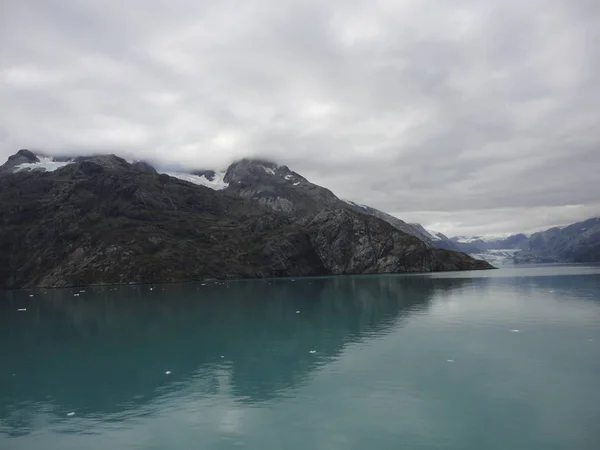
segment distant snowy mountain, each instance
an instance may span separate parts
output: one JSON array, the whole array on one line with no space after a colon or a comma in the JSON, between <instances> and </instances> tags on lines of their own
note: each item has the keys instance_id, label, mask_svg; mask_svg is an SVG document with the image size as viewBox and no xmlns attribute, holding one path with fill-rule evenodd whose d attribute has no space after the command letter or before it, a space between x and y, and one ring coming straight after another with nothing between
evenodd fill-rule
<instances>
[{"instance_id":1,"label":"distant snowy mountain","mask_svg":"<svg viewBox=\"0 0 600 450\"><path fill-rule=\"evenodd\" d=\"M600 261L600 218L594 218L566 226L551 228L547 230L527 235L522 233L508 236L475 236L471 237L459 236L450 239L460 246L472 246L467 253L477 258L485 260L495 265L531 263L586 262Z\"/></svg>"},{"instance_id":2,"label":"distant snowy mountain","mask_svg":"<svg viewBox=\"0 0 600 450\"><path fill-rule=\"evenodd\" d=\"M496 249L492 250L489 250L483 253L472 253L469 255L477 259L483 260L488 262L496 267L511 265L515 264L515 255L521 250L515 249Z\"/></svg>"}]
</instances>

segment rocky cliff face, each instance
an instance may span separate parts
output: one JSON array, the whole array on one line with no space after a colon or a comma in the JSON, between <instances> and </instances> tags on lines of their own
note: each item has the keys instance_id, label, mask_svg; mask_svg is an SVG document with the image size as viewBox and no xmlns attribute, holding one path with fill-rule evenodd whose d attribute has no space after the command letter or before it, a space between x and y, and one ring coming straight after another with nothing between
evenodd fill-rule
<instances>
[{"instance_id":1,"label":"rocky cliff face","mask_svg":"<svg viewBox=\"0 0 600 450\"><path fill-rule=\"evenodd\" d=\"M368 215L355 213L347 209L323 211L302 223L308 231L311 241L319 257L330 273L336 274L353 273L386 273L432 271L435 267L435 255L426 244L413 236L400 232L388 223Z\"/></svg>"},{"instance_id":2,"label":"rocky cliff face","mask_svg":"<svg viewBox=\"0 0 600 450\"><path fill-rule=\"evenodd\" d=\"M0 288L82 285L99 283L162 282L184 281L208 278L232 278L427 271L490 267L458 254L452 264L419 240L398 230L377 218L349 210L320 207L317 213L310 212L319 204L313 195L305 195L314 191L327 202L330 196L313 185L293 197L293 215L261 199L277 197L249 184L237 183L236 170L230 172L229 182L232 189L217 191L155 172L151 166L129 163L113 154L77 160L48 173L36 170L12 172L7 167L0 177ZM298 177L290 183L303 183ZM242 192L256 192L251 197Z\"/></svg>"}]
</instances>

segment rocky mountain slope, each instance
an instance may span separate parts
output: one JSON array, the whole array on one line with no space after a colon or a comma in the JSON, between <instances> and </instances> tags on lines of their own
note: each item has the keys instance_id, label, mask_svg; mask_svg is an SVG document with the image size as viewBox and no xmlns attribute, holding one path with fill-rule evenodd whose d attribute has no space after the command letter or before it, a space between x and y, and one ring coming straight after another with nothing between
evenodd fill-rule
<instances>
[{"instance_id":1,"label":"rocky mountain slope","mask_svg":"<svg viewBox=\"0 0 600 450\"><path fill-rule=\"evenodd\" d=\"M231 166L220 183L221 190L212 189L164 174L145 163L131 163L113 155L78 158L68 161L48 161L21 150L0 169L0 288L82 285L99 283L166 282L205 279L367 273L413 272L443 270L483 269L492 267L464 254L439 250L375 217L342 206L331 192L310 183L287 168L258 167L262 162L241 161ZM285 183L277 181L263 182L259 169L270 176L279 172ZM186 174L209 181L205 175Z\"/></svg>"},{"instance_id":2,"label":"rocky mountain slope","mask_svg":"<svg viewBox=\"0 0 600 450\"><path fill-rule=\"evenodd\" d=\"M419 224L409 224L391 215L366 205L358 204L351 201L346 201L350 208L356 211L376 217L387 222L399 230L412 235L416 237L430 246L437 247L435 242L431 235Z\"/></svg>"},{"instance_id":3,"label":"rocky mountain slope","mask_svg":"<svg viewBox=\"0 0 600 450\"><path fill-rule=\"evenodd\" d=\"M576 223L560 228L556 227L540 232L532 234L528 239L522 250L515 254L515 258L517 263L536 262L600 262L600 218L592 218L585 221Z\"/></svg>"}]
</instances>

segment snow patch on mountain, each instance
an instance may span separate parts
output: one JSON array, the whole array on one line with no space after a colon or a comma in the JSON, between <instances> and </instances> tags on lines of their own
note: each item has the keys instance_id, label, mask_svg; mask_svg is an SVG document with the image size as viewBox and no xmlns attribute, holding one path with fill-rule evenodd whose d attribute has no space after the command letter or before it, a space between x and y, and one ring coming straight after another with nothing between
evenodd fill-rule
<instances>
[{"instance_id":1,"label":"snow patch on mountain","mask_svg":"<svg viewBox=\"0 0 600 450\"><path fill-rule=\"evenodd\" d=\"M203 175L195 175L187 173L175 172L165 172L166 175L186 181L197 185L201 185L210 188L214 190L221 190L226 188L230 185L224 181L225 173L227 172L224 171L220 172L215 172L215 175L212 181L208 179Z\"/></svg>"},{"instance_id":2,"label":"snow patch on mountain","mask_svg":"<svg viewBox=\"0 0 600 450\"><path fill-rule=\"evenodd\" d=\"M369 207L365 205L356 203L352 201L346 200L342 200L346 203L352 206L354 206L363 209L368 209Z\"/></svg>"},{"instance_id":3,"label":"snow patch on mountain","mask_svg":"<svg viewBox=\"0 0 600 450\"><path fill-rule=\"evenodd\" d=\"M511 235L509 234L503 234L501 235L496 235L474 236L469 237L467 236L459 236L452 238L453 241L461 243L473 243L478 241L485 242L492 242L501 240L505 239Z\"/></svg>"},{"instance_id":4,"label":"snow patch on mountain","mask_svg":"<svg viewBox=\"0 0 600 450\"><path fill-rule=\"evenodd\" d=\"M275 175L275 171L271 168L264 165L262 165L263 170L267 173L271 175Z\"/></svg>"},{"instance_id":5,"label":"snow patch on mountain","mask_svg":"<svg viewBox=\"0 0 600 450\"><path fill-rule=\"evenodd\" d=\"M51 172L74 162L70 160L68 161L55 161L52 157L48 157L36 155L40 161L32 163L23 163L18 165L14 167L14 172L26 171L33 170L41 170Z\"/></svg>"}]
</instances>

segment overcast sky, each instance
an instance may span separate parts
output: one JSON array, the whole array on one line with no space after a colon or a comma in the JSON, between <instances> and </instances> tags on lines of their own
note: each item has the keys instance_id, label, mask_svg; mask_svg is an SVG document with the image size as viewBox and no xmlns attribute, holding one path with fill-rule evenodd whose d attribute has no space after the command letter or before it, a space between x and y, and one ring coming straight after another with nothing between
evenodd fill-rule
<instances>
[{"instance_id":1,"label":"overcast sky","mask_svg":"<svg viewBox=\"0 0 600 450\"><path fill-rule=\"evenodd\" d=\"M525 231L578 220L600 214L600 6L599 0L326 0L0 0L0 160L24 147L54 153L112 152L150 160L159 165L174 161L191 168L221 168L240 156L268 156L346 198L390 212L407 221L417 221L448 234L490 234Z\"/></svg>"}]
</instances>

